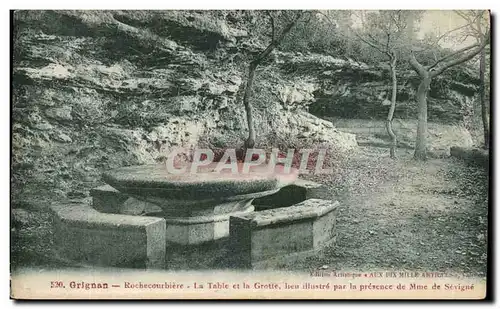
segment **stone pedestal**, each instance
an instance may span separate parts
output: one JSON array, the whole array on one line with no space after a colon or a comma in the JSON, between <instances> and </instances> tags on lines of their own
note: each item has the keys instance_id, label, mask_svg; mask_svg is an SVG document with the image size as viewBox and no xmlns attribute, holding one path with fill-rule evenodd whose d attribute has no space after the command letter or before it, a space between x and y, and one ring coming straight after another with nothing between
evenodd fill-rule
<instances>
[{"instance_id":1,"label":"stone pedestal","mask_svg":"<svg viewBox=\"0 0 500 309\"><path fill-rule=\"evenodd\" d=\"M190 216L180 217L175 217L165 216L167 226L166 233L166 238L168 242L184 245L198 244L215 240L229 236L229 217L235 215L235 216L242 215L253 212L255 207L251 205L252 199L240 202L221 204L214 207L209 211L191 212Z\"/></svg>"}]
</instances>

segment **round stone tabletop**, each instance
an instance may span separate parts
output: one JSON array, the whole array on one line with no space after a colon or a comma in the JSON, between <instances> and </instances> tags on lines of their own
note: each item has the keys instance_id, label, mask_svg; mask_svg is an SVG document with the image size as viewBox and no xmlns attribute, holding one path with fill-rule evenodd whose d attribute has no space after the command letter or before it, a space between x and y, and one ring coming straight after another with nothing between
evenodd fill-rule
<instances>
[{"instance_id":1,"label":"round stone tabletop","mask_svg":"<svg viewBox=\"0 0 500 309\"><path fill-rule=\"evenodd\" d=\"M267 165L252 166L247 174L243 172L243 163L238 163L238 173L232 173L231 169L216 171L217 162L212 164L198 167L197 173L190 173L190 165L183 174L171 174L165 165L147 165L126 167L112 170L103 174L103 180L110 185L122 192L134 195L156 197L168 199L183 199L190 200L213 199L248 194L273 190L292 183L297 179L298 171L293 168L289 172L284 170L284 166L278 165L273 169L269 169Z\"/></svg>"}]
</instances>

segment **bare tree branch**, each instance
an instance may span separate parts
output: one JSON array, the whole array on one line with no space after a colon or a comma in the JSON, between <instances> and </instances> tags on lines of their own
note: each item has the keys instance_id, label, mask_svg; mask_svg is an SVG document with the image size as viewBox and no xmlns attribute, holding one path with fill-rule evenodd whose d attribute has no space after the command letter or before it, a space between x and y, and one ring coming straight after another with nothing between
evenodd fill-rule
<instances>
[{"instance_id":1,"label":"bare tree branch","mask_svg":"<svg viewBox=\"0 0 500 309\"><path fill-rule=\"evenodd\" d=\"M462 39L460 40L460 44L463 44L471 35L472 34L466 33Z\"/></svg>"},{"instance_id":2,"label":"bare tree branch","mask_svg":"<svg viewBox=\"0 0 500 309\"><path fill-rule=\"evenodd\" d=\"M477 30L479 35L482 35L481 23L481 19L479 18L476 19L476 24Z\"/></svg>"},{"instance_id":3,"label":"bare tree branch","mask_svg":"<svg viewBox=\"0 0 500 309\"><path fill-rule=\"evenodd\" d=\"M439 59L436 59L435 63L427 68L430 69L436 66L440 63L445 61L450 58L454 57L461 53L469 50L476 47L480 46L479 44L475 44L463 48L452 53L446 56Z\"/></svg>"},{"instance_id":4,"label":"bare tree branch","mask_svg":"<svg viewBox=\"0 0 500 309\"><path fill-rule=\"evenodd\" d=\"M396 26L397 29L398 27L398 33L400 29L399 28L399 24L397 20L396 19L395 15L391 14L391 17L393 21L395 26ZM399 15L400 11L398 11L398 17L399 19Z\"/></svg>"},{"instance_id":5,"label":"bare tree branch","mask_svg":"<svg viewBox=\"0 0 500 309\"><path fill-rule=\"evenodd\" d=\"M427 47L421 50L414 50L414 52L423 52L428 50L436 46L439 42L441 40L445 37L451 33L462 29L468 27L468 25L466 24L448 31L443 34L440 36L432 43Z\"/></svg>"},{"instance_id":6,"label":"bare tree branch","mask_svg":"<svg viewBox=\"0 0 500 309\"><path fill-rule=\"evenodd\" d=\"M304 12L302 11L298 11L300 12L296 14L294 19L287 24L279 36L267 46L267 48L257 56L257 58L252 61L252 64L256 66L257 65L272 52L277 45L279 45L286 35L290 32L293 27L302 16Z\"/></svg>"},{"instance_id":7,"label":"bare tree branch","mask_svg":"<svg viewBox=\"0 0 500 309\"><path fill-rule=\"evenodd\" d=\"M464 19L470 24L472 24L472 22L467 14L464 13L458 10L453 11L458 15Z\"/></svg>"},{"instance_id":8,"label":"bare tree branch","mask_svg":"<svg viewBox=\"0 0 500 309\"><path fill-rule=\"evenodd\" d=\"M465 62L471 59L484 49L487 44L488 44L489 40L487 39L482 42L482 44L478 46L469 53L466 55L464 55L453 61L446 63L444 66L440 67L435 71L431 72L431 73L433 77L438 75L442 73L449 68L454 66Z\"/></svg>"},{"instance_id":9,"label":"bare tree branch","mask_svg":"<svg viewBox=\"0 0 500 309\"><path fill-rule=\"evenodd\" d=\"M427 71L426 70L423 65L420 64L415 57L415 56L412 50L411 52L410 59L410 64L417 73L419 76L423 77L425 76Z\"/></svg>"},{"instance_id":10,"label":"bare tree branch","mask_svg":"<svg viewBox=\"0 0 500 309\"><path fill-rule=\"evenodd\" d=\"M336 25L327 15L322 12L318 10L318 11L315 12L325 17L329 23L335 27L336 27Z\"/></svg>"},{"instance_id":11,"label":"bare tree branch","mask_svg":"<svg viewBox=\"0 0 500 309\"><path fill-rule=\"evenodd\" d=\"M459 11L455 11L455 13L464 19L468 22L468 25L471 31L468 33L466 37L469 36L474 36L479 44L480 43L487 37L483 33L481 24L482 16L484 13L484 11L480 11L475 14L474 18L471 18L471 16L463 12Z\"/></svg>"},{"instance_id":12,"label":"bare tree branch","mask_svg":"<svg viewBox=\"0 0 500 309\"><path fill-rule=\"evenodd\" d=\"M357 31L353 31L355 34L359 39L373 48L377 50L381 53L387 55L388 53L388 52L384 50L379 46L378 46L374 43L367 40L360 35Z\"/></svg>"},{"instance_id":13,"label":"bare tree branch","mask_svg":"<svg viewBox=\"0 0 500 309\"><path fill-rule=\"evenodd\" d=\"M269 16L271 24L271 42L274 42L275 40L275 22L273 17L271 11L267 11L267 15Z\"/></svg>"},{"instance_id":14,"label":"bare tree branch","mask_svg":"<svg viewBox=\"0 0 500 309\"><path fill-rule=\"evenodd\" d=\"M471 17L465 13L462 12L457 10L458 11L454 11L455 13L467 21L468 25L469 26L476 32L478 32L482 34L480 31L480 28L475 28L474 25L478 20L480 23L480 17L481 13L477 14L474 18L475 19L471 19Z\"/></svg>"}]
</instances>

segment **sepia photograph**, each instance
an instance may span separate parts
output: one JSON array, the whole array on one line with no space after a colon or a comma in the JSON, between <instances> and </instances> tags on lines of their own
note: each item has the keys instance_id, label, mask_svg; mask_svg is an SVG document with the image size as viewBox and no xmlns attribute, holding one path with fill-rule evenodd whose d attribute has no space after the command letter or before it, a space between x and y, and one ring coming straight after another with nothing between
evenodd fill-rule
<instances>
[{"instance_id":1,"label":"sepia photograph","mask_svg":"<svg viewBox=\"0 0 500 309\"><path fill-rule=\"evenodd\" d=\"M15 300L60 299L451 299L483 300L491 297L488 260L491 256L490 159L492 139L490 122L491 88L492 12L486 8L482 10L201 9L197 10L11 10L10 135L10 298Z\"/></svg>"}]
</instances>

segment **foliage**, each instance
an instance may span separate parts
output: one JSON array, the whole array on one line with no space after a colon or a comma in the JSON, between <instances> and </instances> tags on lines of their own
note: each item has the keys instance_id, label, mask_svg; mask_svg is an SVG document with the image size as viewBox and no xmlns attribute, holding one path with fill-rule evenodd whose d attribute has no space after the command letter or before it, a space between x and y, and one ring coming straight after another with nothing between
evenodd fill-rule
<instances>
[{"instance_id":1,"label":"foliage","mask_svg":"<svg viewBox=\"0 0 500 309\"><path fill-rule=\"evenodd\" d=\"M396 11L384 11L370 12L366 13L362 12L360 18L361 34L360 38L368 41L373 44L375 43L382 52L390 52L393 50L398 52L398 58L402 58L408 52L409 46L415 35L414 29L416 21L421 18L420 12L398 10Z\"/></svg>"},{"instance_id":2,"label":"foliage","mask_svg":"<svg viewBox=\"0 0 500 309\"><path fill-rule=\"evenodd\" d=\"M284 41L282 45L284 51L310 52L317 53L322 53L336 56L345 54L347 51L345 33L346 27L349 23L350 13L347 11L331 11L319 12L311 11L307 19L297 25L297 26Z\"/></svg>"}]
</instances>

